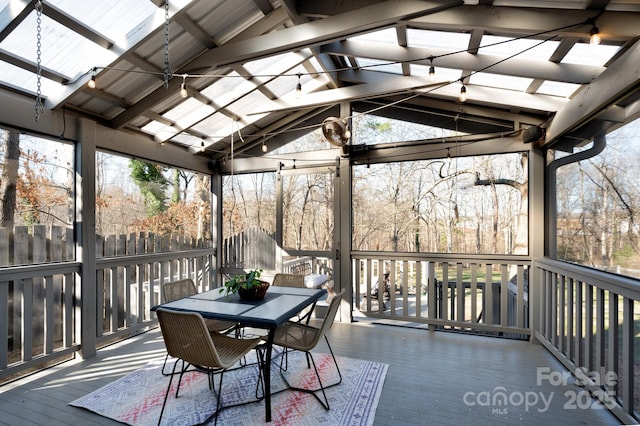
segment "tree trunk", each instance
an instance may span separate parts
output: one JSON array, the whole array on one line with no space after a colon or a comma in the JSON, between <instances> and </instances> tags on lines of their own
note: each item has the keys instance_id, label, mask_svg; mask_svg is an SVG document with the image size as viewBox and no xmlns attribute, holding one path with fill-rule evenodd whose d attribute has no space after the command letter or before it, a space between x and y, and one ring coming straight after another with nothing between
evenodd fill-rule
<instances>
[{"instance_id":1,"label":"tree trunk","mask_svg":"<svg viewBox=\"0 0 640 426\"><path fill-rule=\"evenodd\" d=\"M16 193L18 174L20 152L19 147L20 136L19 132L13 130L5 131L4 157L5 161L2 168L1 184L0 191L2 195L1 204L2 211L1 213L0 226L12 228L14 225L16 202Z\"/></svg>"}]
</instances>

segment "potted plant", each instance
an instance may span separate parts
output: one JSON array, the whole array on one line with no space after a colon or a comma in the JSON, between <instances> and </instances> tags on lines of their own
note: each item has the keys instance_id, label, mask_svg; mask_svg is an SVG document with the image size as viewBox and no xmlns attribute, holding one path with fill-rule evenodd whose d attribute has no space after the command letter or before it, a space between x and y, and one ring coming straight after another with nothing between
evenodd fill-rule
<instances>
[{"instance_id":1,"label":"potted plant","mask_svg":"<svg viewBox=\"0 0 640 426\"><path fill-rule=\"evenodd\" d=\"M262 269L252 269L245 274L236 275L226 281L220 290L220 294L224 292L227 297L232 294L238 293L240 298L246 300L259 300L263 299L269 286L268 282L259 279Z\"/></svg>"}]
</instances>

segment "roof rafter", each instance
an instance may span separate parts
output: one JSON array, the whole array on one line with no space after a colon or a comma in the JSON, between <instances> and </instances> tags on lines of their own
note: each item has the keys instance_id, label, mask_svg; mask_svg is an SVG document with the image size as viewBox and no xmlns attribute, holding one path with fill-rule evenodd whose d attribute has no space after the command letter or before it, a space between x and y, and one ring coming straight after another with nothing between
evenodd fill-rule
<instances>
[{"instance_id":1,"label":"roof rafter","mask_svg":"<svg viewBox=\"0 0 640 426\"><path fill-rule=\"evenodd\" d=\"M605 69L604 67L569 64L544 63L514 57L502 63L505 58L492 55L479 54L475 55L467 52L454 52L438 49L430 49L425 57L425 49L421 48L404 47L387 45L383 46L378 45L374 46L366 42L358 41L336 42L323 46L323 51L333 55L340 55L370 58L392 62L410 62L423 65L430 65L429 57L434 57L434 65L448 68L478 70L488 68L487 72L497 74L557 81L578 84L587 84Z\"/></svg>"}]
</instances>

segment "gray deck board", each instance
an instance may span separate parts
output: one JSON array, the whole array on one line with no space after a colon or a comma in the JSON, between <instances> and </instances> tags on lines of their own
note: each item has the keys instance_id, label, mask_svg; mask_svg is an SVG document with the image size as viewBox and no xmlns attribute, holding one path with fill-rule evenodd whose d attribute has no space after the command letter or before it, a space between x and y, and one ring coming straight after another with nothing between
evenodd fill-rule
<instances>
[{"instance_id":1,"label":"gray deck board","mask_svg":"<svg viewBox=\"0 0 640 426\"><path fill-rule=\"evenodd\" d=\"M615 425L621 423L606 410L583 409L566 409L567 398L564 392L581 392L580 388L571 382L564 386L552 386L548 383L536 384L537 367L546 367L555 372L566 371L543 347L528 342L375 324L363 321L351 324L336 323L328 334L335 354L387 363L389 368L376 414L374 426L421 425L602 425ZM120 424L85 410L69 406L68 403L144 365L152 359L163 357L165 353L161 335L157 329L120 343L101 349L94 358L69 362L0 387L0 425L75 425L79 424L112 425ZM549 409L541 412L542 403L528 409L512 404L507 406L505 412L495 412L491 406L470 405L465 403L464 394L492 393L498 387L503 387L507 395L530 392L543 393L547 398L553 393ZM317 350L325 352L327 347L321 344Z\"/></svg>"}]
</instances>

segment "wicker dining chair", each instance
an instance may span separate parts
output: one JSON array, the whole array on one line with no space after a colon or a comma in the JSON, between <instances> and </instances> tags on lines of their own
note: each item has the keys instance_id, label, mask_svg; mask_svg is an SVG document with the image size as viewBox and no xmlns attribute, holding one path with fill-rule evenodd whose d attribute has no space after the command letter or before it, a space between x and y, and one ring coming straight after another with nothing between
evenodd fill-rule
<instances>
[{"instance_id":1,"label":"wicker dining chair","mask_svg":"<svg viewBox=\"0 0 640 426\"><path fill-rule=\"evenodd\" d=\"M242 358L252 350L256 348L257 356L260 360L261 355L257 347L261 342L260 338L249 339L232 337L219 333L210 333L202 316L195 312L185 312L159 308L156 312L167 351L171 357L176 358L166 391L163 404L158 422L159 425L166 405L174 374L178 373L175 369L181 364L175 397L178 397L182 377L190 365L208 374L209 386L215 393L214 375L219 373L219 381L217 389L216 409L203 424L207 423L214 418L217 425L218 414L222 409L253 402L253 400L222 407L220 406L224 373L239 362ZM256 387L257 390L262 380L262 365L258 361L259 374ZM262 399L258 396L256 390L256 399Z\"/></svg>"},{"instance_id":2,"label":"wicker dining chair","mask_svg":"<svg viewBox=\"0 0 640 426\"><path fill-rule=\"evenodd\" d=\"M275 273L272 284L274 286L290 287L301 288L305 288L304 281L304 275L297 274L279 273ZM297 314L297 321L304 321L308 322L310 318L313 311L313 305L303 309L300 313Z\"/></svg>"},{"instance_id":3,"label":"wicker dining chair","mask_svg":"<svg viewBox=\"0 0 640 426\"><path fill-rule=\"evenodd\" d=\"M292 287L296 287L300 288L304 287L304 275L297 274L279 273L275 273L272 284L274 286Z\"/></svg>"},{"instance_id":4,"label":"wicker dining chair","mask_svg":"<svg viewBox=\"0 0 640 426\"><path fill-rule=\"evenodd\" d=\"M320 327L317 328L303 323L293 321L289 321L277 329L275 333L273 344L284 348L284 355L281 359L280 364L280 374L287 385L289 389L312 394L320 403L325 409L329 410L329 403L326 395L325 390L342 383L342 376L336 359L327 337L326 333L332 325L336 314L345 291L344 288L332 298L326 315ZM288 351L295 350L305 352L307 357L307 364L310 360L314 368L320 387L315 389L303 388L292 386L286 377ZM315 348L322 337L324 337L337 370L339 378L338 382L328 385L323 384L312 354L311 350ZM317 395L317 391L322 391L324 401Z\"/></svg>"},{"instance_id":5,"label":"wicker dining chair","mask_svg":"<svg viewBox=\"0 0 640 426\"><path fill-rule=\"evenodd\" d=\"M164 303L188 297L197 293L196 287L192 279L188 278L165 283L162 287L162 295ZM237 329L237 324L231 321L218 320L212 319L204 319L207 329L211 332L228 333ZM165 359L165 364L163 365L162 374L167 375L171 373L165 372L165 367L168 357L168 353Z\"/></svg>"}]
</instances>

